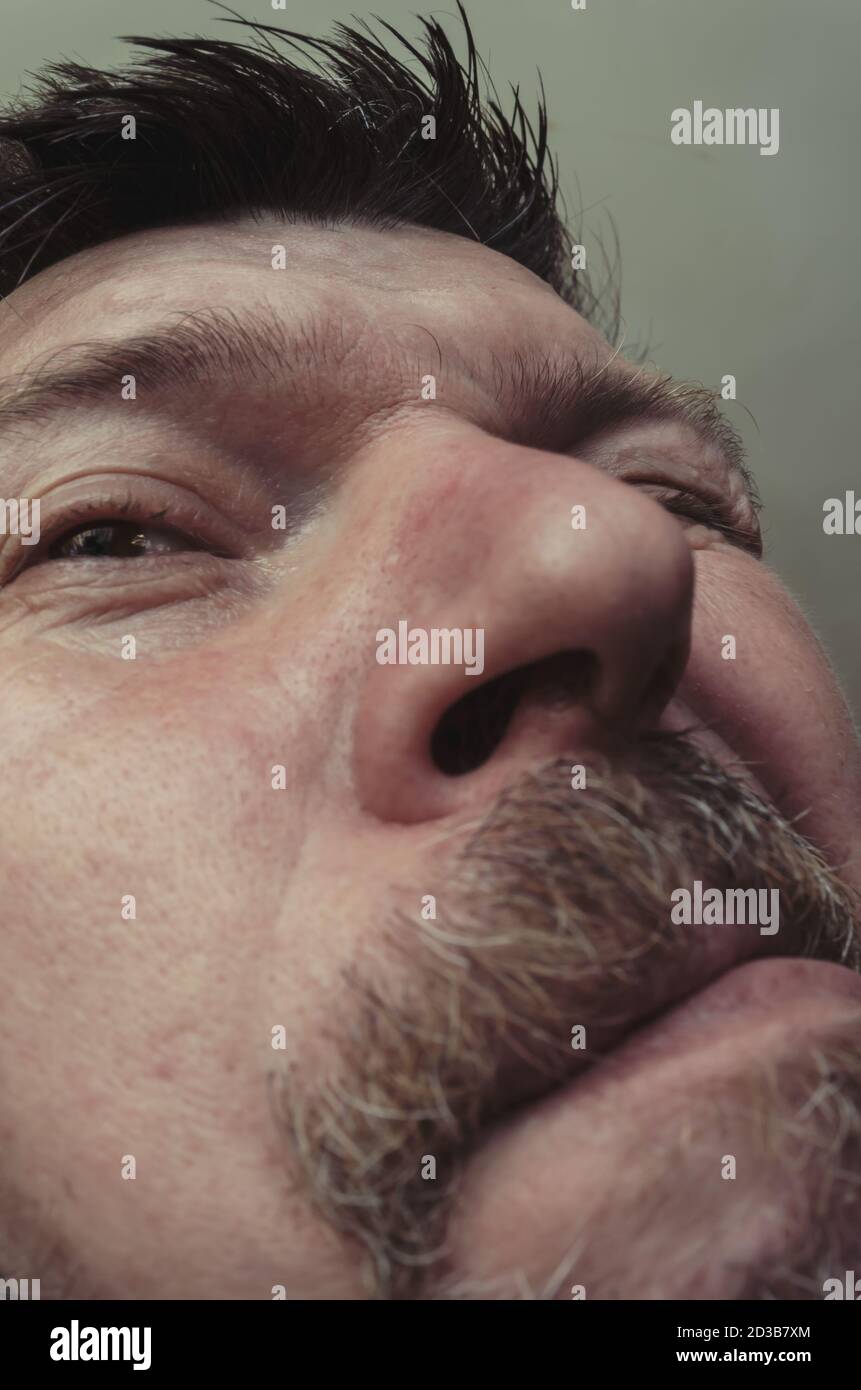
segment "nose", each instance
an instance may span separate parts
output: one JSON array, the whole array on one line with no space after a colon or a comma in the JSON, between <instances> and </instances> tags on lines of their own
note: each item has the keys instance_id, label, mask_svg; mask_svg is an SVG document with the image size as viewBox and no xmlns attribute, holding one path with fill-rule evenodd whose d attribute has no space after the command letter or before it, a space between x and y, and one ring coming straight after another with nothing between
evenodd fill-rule
<instances>
[{"instance_id":1,"label":"nose","mask_svg":"<svg viewBox=\"0 0 861 1390\"><path fill-rule=\"evenodd\" d=\"M390 557L378 607L377 650L358 701L353 743L356 787L362 805L383 820L413 823L480 808L520 775L560 755L587 759L589 751L653 725L671 697L688 658L694 575L691 550L680 525L653 498L581 461L482 438L437 450L398 499L384 543Z\"/></svg>"}]
</instances>

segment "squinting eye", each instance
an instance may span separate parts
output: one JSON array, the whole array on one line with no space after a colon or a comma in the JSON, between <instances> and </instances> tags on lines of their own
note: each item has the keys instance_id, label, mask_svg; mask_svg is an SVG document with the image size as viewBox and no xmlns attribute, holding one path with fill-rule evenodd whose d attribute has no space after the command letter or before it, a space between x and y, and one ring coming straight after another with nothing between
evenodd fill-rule
<instances>
[{"instance_id":1,"label":"squinting eye","mask_svg":"<svg viewBox=\"0 0 861 1390\"><path fill-rule=\"evenodd\" d=\"M80 526L64 535L51 546L46 559L103 558L137 558L198 548L191 539L179 532L130 521L111 521L96 525Z\"/></svg>"},{"instance_id":2,"label":"squinting eye","mask_svg":"<svg viewBox=\"0 0 861 1390\"><path fill-rule=\"evenodd\" d=\"M731 543L755 556L762 556L762 538L756 517L750 527L738 527L720 508L694 492L677 489L667 493L662 489L652 493L666 510L692 522L701 524L719 532Z\"/></svg>"}]
</instances>

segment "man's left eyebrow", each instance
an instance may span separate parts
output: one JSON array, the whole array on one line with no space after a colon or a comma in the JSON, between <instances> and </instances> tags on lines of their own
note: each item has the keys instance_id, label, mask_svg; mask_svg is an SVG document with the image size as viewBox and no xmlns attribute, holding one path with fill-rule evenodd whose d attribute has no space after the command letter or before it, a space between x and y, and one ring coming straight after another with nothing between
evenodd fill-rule
<instances>
[{"instance_id":1,"label":"man's left eyebrow","mask_svg":"<svg viewBox=\"0 0 861 1390\"><path fill-rule=\"evenodd\" d=\"M530 352L516 352L506 359L492 358L497 399L505 405L512 439L538 448L569 449L608 429L636 423L673 422L691 431L705 445L717 451L730 469L741 476L751 500L757 508L761 505L756 483L745 462L745 449L740 433L720 411L717 394L700 383L676 380L667 375L655 375L615 357L605 364L567 352L553 354Z\"/></svg>"},{"instance_id":2,"label":"man's left eyebrow","mask_svg":"<svg viewBox=\"0 0 861 1390\"><path fill-rule=\"evenodd\" d=\"M282 386L285 371L320 365L346 355L350 346L343 326L336 319L285 324L276 314L260 308L239 313L223 309L203 309L180 314L142 334L122 339L105 339L78 343L53 352L34 369L0 380L0 429L21 422L40 422L56 411L94 402L120 401L124 377L134 377L135 391L154 395L182 387L221 380Z\"/></svg>"}]
</instances>

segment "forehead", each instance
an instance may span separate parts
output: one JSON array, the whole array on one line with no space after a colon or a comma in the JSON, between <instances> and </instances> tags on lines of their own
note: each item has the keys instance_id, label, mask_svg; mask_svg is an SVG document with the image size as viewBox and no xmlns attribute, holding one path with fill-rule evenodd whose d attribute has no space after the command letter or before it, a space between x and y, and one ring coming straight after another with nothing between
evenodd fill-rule
<instances>
[{"instance_id":1,"label":"forehead","mask_svg":"<svg viewBox=\"0 0 861 1390\"><path fill-rule=\"evenodd\" d=\"M328 309L381 330L420 325L457 343L461 351L493 341L512 344L529 341L547 350L582 346L600 354L610 351L602 337L535 275L507 257L466 238L416 227L380 230L346 223L331 228L246 218L233 223L149 230L92 248L43 271L0 304L0 375L25 370L43 355L92 337L122 337L142 331L167 315L214 306L237 310L259 303L288 318Z\"/></svg>"}]
</instances>

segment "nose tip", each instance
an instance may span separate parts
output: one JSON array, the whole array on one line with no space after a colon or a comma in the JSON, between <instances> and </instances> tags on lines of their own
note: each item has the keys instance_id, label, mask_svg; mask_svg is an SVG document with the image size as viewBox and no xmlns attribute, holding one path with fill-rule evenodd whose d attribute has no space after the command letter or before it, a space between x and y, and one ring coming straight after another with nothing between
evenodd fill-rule
<instances>
[{"instance_id":1,"label":"nose tip","mask_svg":"<svg viewBox=\"0 0 861 1390\"><path fill-rule=\"evenodd\" d=\"M462 665L402 664L372 666L360 698L354 733L354 762L357 790L363 807L382 819L410 823L480 808L519 775L557 757L587 753L656 724L681 677L688 659L694 578L692 552L681 528L656 502L624 484L602 476L599 483L615 506L594 507L592 529L565 546L525 518L511 537L498 538L480 566L473 555L461 577L453 567L451 585L464 578L464 591L445 604L446 627L481 629L484 635L484 670L468 679Z\"/></svg>"}]
</instances>

